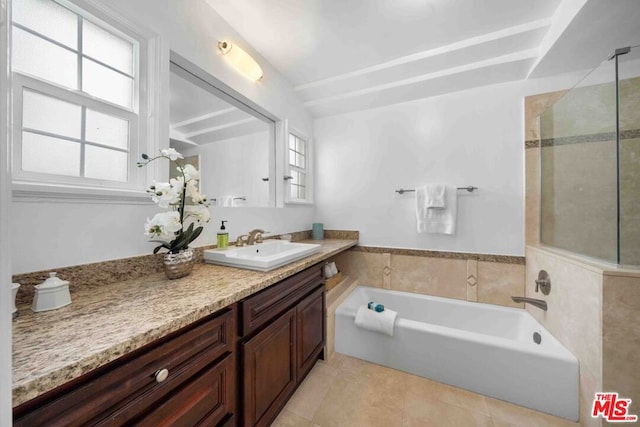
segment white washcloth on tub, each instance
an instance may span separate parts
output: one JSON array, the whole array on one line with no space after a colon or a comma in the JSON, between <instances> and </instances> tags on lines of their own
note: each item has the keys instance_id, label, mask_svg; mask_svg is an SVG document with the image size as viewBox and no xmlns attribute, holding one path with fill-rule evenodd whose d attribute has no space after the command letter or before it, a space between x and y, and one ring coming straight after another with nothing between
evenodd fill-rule
<instances>
[{"instance_id":1,"label":"white washcloth on tub","mask_svg":"<svg viewBox=\"0 0 640 427\"><path fill-rule=\"evenodd\" d=\"M356 326L372 331L382 333L393 337L395 320L397 316L397 312L385 308L385 310L381 312L377 312L368 308L366 304L359 307L355 317L355 322Z\"/></svg>"},{"instance_id":2,"label":"white washcloth on tub","mask_svg":"<svg viewBox=\"0 0 640 427\"><path fill-rule=\"evenodd\" d=\"M426 188L416 189L416 206L417 228L417 233L427 233L454 234L456 226L457 206L457 190L455 186L446 185L445 196L445 208L438 209L426 208Z\"/></svg>"}]
</instances>

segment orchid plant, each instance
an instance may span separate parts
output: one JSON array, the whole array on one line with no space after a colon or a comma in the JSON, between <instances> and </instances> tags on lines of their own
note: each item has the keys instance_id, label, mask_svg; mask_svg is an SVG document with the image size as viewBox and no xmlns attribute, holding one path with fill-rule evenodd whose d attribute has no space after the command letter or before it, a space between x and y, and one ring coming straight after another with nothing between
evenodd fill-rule
<instances>
[{"instance_id":1,"label":"orchid plant","mask_svg":"<svg viewBox=\"0 0 640 427\"><path fill-rule=\"evenodd\" d=\"M170 209L169 211L158 213L151 219L147 218L145 226L145 234L151 237L151 241L161 244L152 250L154 254L164 248L170 253L175 254L183 250L200 235L203 229L203 225L195 226L195 224L203 224L210 220L210 213L208 209L210 202L198 190L199 172L193 165L180 162L185 157L173 148L160 150L160 156L152 157L142 153L142 160L137 163L138 167L142 167L158 159L168 159L176 168L179 173L178 177L170 179L169 182L154 182L146 191L161 208ZM187 197L191 199L194 205L185 205ZM193 220L185 230L185 222L189 219Z\"/></svg>"}]
</instances>

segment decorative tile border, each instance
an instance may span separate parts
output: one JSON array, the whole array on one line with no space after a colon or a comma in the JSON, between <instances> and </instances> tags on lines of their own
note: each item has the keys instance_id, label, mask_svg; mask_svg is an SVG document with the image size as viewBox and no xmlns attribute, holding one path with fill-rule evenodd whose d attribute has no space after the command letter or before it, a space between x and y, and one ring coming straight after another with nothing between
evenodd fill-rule
<instances>
[{"instance_id":1,"label":"decorative tile border","mask_svg":"<svg viewBox=\"0 0 640 427\"><path fill-rule=\"evenodd\" d=\"M500 255L454 252L439 251L415 249L392 248L365 246L355 246L349 250L370 253L398 255L405 255L423 257L481 261L488 262L493 262L509 264L516 264L525 265L525 257Z\"/></svg>"},{"instance_id":2,"label":"decorative tile border","mask_svg":"<svg viewBox=\"0 0 640 427\"><path fill-rule=\"evenodd\" d=\"M585 143L616 141L616 132L605 132L593 134L554 138L547 138L540 140L525 140L525 148L547 147L554 146L567 145ZM640 138L640 129L635 129L631 130L623 131L620 134L622 140Z\"/></svg>"}]
</instances>

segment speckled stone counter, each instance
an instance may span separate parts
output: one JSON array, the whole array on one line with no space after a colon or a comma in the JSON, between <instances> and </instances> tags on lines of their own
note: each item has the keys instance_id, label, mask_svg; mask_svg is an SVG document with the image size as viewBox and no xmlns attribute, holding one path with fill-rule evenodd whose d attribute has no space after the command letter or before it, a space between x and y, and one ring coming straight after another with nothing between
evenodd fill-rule
<instances>
[{"instance_id":1,"label":"speckled stone counter","mask_svg":"<svg viewBox=\"0 0 640 427\"><path fill-rule=\"evenodd\" d=\"M356 245L358 240L330 239L312 242L322 244L322 252L267 273L198 263L190 275L181 279L169 280L161 273L103 286L88 285L79 287L72 295L72 305L54 311L33 313L28 305L19 306L19 317L13 321L13 406L19 405L168 334L192 323L302 270Z\"/></svg>"}]
</instances>

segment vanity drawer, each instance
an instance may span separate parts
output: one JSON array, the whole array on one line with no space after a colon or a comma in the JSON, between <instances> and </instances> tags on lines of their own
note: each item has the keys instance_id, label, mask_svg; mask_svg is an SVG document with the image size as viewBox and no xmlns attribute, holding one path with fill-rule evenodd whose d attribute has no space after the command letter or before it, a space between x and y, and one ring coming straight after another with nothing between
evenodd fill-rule
<instances>
[{"instance_id":1,"label":"vanity drawer","mask_svg":"<svg viewBox=\"0 0 640 427\"><path fill-rule=\"evenodd\" d=\"M228 355L225 359L214 365L205 369L197 374L195 380L188 382L185 386L180 388L161 404L153 409L141 419L135 421L135 425L142 427L146 426L153 427L174 425L183 426L211 426L219 424L233 415L235 399L235 367L233 355Z\"/></svg>"},{"instance_id":2,"label":"vanity drawer","mask_svg":"<svg viewBox=\"0 0 640 427\"><path fill-rule=\"evenodd\" d=\"M307 294L312 291L318 286L324 283L320 266L314 266L282 281L240 302L239 304L241 320L240 336L248 336L257 330L279 314L296 303Z\"/></svg>"},{"instance_id":3,"label":"vanity drawer","mask_svg":"<svg viewBox=\"0 0 640 427\"><path fill-rule=\"evenodd\" d=\"M28 426L39 425L122 424L145 412L201 370L222 356L233 352L235 344L235 312L233 308L213 315L174 333L156 343L152 343L82 377L63 388L54 390L15 409L14 424Z\"/></svg>"}]
</instances>

